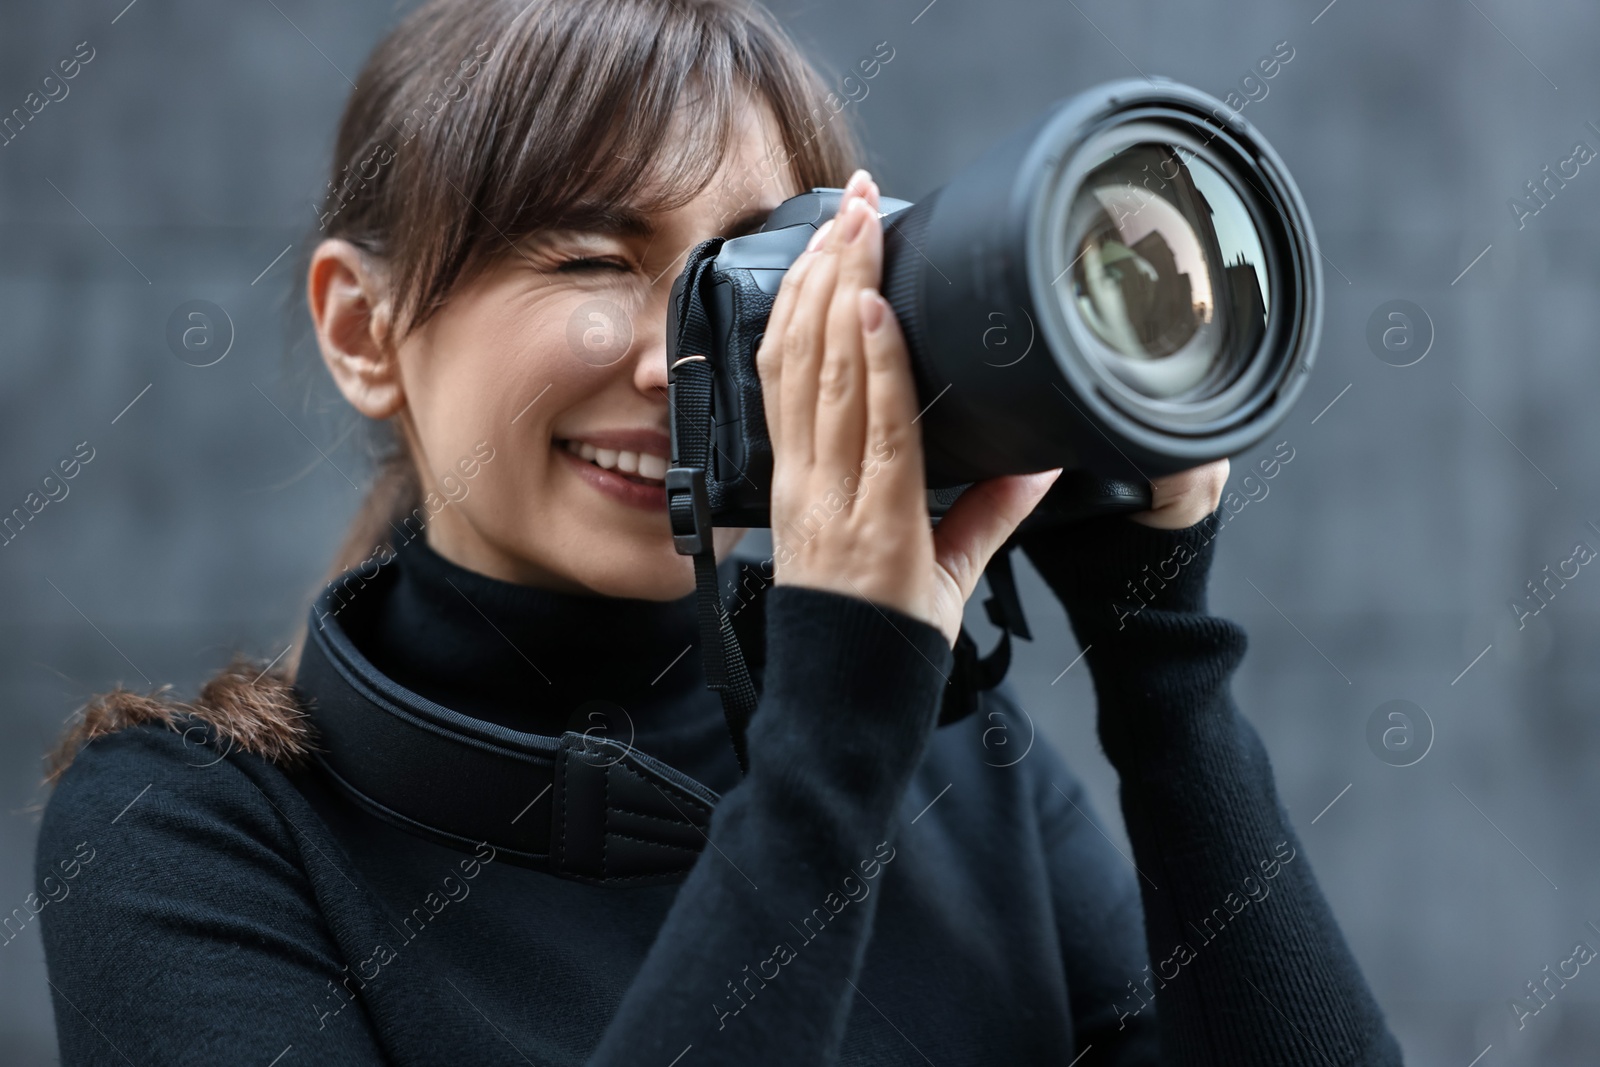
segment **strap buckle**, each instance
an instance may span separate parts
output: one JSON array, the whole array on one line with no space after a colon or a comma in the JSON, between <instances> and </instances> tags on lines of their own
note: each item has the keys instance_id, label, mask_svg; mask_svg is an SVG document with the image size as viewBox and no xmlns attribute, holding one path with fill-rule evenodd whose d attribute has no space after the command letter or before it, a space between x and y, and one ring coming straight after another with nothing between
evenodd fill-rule
<instances>
[{"instance_id":1,"label":"strap buckle","mask_svg":"<svg viewBox=\"0 0 1600 1067\"><path fill-rule=\"evenodd\" d=\"M696 555L712 547L712 517L706 485L704 467L671 467L665 473L665 485L675 550L680 555ZM675 505L675 498L680 502L684 492L688 492L688 506Z\"/></svg>"}]
</instances>

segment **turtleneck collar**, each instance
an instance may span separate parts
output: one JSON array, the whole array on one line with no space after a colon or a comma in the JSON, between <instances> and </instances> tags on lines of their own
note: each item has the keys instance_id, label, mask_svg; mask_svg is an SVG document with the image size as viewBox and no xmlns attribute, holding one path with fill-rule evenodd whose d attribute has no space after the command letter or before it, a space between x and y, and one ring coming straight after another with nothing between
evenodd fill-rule
<instances>
[{"instance_id":1,"label":"turtleneck collar","mask_svg":"<svg viewBox=\"0 0 1600 1067\"><path fill-rule=\"evenodd\" d=\"M703 684L694 594L670 602L558 592L504 581L466 569L441 556L420 537L402 545L388 567L397 570L382 604L358 640L365 655L395 682L439 704L469 716L525 732L549 735L593 729L609 704L632 709L685 696ZM731 575L736 564L731 558L723 567Z\"/></svg>"}]
</instances>

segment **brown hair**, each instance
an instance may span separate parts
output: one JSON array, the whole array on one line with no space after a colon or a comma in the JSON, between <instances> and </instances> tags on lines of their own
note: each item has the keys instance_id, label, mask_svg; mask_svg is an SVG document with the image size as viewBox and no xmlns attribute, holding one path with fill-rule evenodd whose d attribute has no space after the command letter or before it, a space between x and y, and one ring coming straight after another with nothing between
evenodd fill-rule
<instances>
[{"instance_id":1,"label":"brown hair","mask_svg":"<svg viewBox=\"0 0 1600 1067\"><path fill-rule=\"evenodd\" d=\"M366 61L339 123L330 177L310 246L323 238L345 238L383 266L393 297L393 340L428 322L459 285L514 251L514 242L538 229L581 224L623 206L642 212L671 209L692 200L711 181L727 153L745 92L772 109L784 143L760 180L770 181L786 167L800 188L843 184L861 152L818 73L767 11L750 0L430 0L390 31ZM420 479L390 422L370 423L377 476L325 574L328 581L372 558L388 545L395 520L414 512L421 502ZM202 692L198 708L120 690L95 699L52 757L53 779L86 739L134 721L166 721L180 710L204 715L208 695L234 703L264 676L277 693L294 674L305 635L303 625L286 659L248 686L240 684L249 668L236 662ZM254 750L250 736L225 726L240 716L212 716L243 748ZM681 108L697 111L704 120L673 124ZM260 751L275 757L301 746L298 740ZM279 729L263 736L287 738L283 717L273 716Z\"/></svg>"},{"instance_id":2,"label":"brown hair","mask_svg":"<svg viewBox=\"0 0 1600 1067\"><path fill-rule=\"evenodd\" d=\"M300 768L317 748L308 717L298 702L288 677L236 653L228 664L205 683L192 705L169 696L170 685L144 695L118 686L109 692L95 696L82 708L47 759L45 783L54 784L72 762L80 748L99 737L138 725L159 724L182 734L186 743L196 746L195 766L207 765L235 751L251 752L287 769Z\"/></svg>"}]
</instances>

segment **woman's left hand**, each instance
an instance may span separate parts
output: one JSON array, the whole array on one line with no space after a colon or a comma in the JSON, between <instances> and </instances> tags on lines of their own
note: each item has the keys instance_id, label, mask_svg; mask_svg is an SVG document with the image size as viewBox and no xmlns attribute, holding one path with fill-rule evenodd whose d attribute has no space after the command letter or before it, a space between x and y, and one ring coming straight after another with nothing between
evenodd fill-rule
<instances>
[{"instance_id":1,"label":"woman's left hand","mask_svg":"<svg viewBox=\"0 0 1600 1067\"><path fill-rule=\"evenodd\" d=\"M1205 465L1152 480L1153 508L1132 516L1134 521L1158 529L1179 530L1192 526L1217 509L1229 472L1229 461L1225 458Z\"/></svg>"}]
</instances>

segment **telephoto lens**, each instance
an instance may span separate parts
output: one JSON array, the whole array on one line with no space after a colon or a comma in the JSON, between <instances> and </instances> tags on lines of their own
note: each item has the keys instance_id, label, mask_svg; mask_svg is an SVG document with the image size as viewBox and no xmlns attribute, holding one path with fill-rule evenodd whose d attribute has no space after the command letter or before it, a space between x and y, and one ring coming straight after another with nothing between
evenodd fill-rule
<instances>
[{"instance_id":1,"label":"telephoto lens","mask_svg":"<svg viewBox=\"0 0 1600 1067\"><path fill-rule=\"evenodd\" d=\"M1252 126L1218 100L1187 86L1157 78L1106 84L1050 107L917 203L882 198L885 253L882 289L907 337L918 394L931 509L936 515L969 483L993 476L1063 467L1079 478L1137 483L1245 451L1273 432L1300 393L1313 362L1322 311L1319 257L1303 201L1280 158ZM675 285L668 342L673 387L687 403L674 403L674 468L703 470L704 506L715 525L766 526L771 459L754 356L783 273L839 204L840 189L813 189L778 206L756 234L701 244ZM669 495L688 492L695 477L682 472L668 480ZM704 450L686 439L705 434Z\"/></svg>"}]
</instances>

